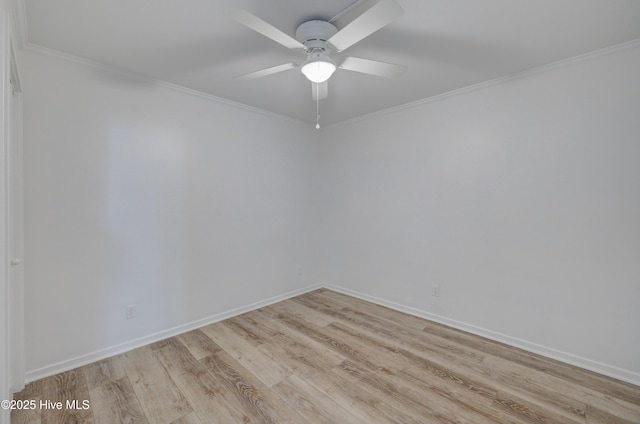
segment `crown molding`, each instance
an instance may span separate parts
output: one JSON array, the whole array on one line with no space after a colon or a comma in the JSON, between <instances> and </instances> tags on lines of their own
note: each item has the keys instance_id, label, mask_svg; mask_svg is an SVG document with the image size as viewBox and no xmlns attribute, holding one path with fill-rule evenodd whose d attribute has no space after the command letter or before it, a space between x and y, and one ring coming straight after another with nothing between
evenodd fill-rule
<instances>
[{"instance_id":1,"label":"crown molding","mask_svg":"<svg viewBox=\"0 0 640 424\"><path fill-rule=\"evenodd\" d=\"M223 105L292 123L308 125L307 122L263 109L255 107L186 87L160 80L151 78L148 76L88 59L62 52L35 44L28 42L23 45L23 49L29 51L55 57L63 60L80 64L98 69L102 71L118 75L135 80L142 81L148 83L212 102Z\"/></svg>"},{"instance_id":2,"label":"crown molding","mask_svg":"<svg viewBox=\"0 0 640 424\"><path fill-rule=\"evenodd\" d=\"M416 108L421 106L471 92L484 89L552 70L561 68L590 59L606 55L623 50L640 47L640 39L636 39L582 54L526 70L507 75L454 90L390 108L327 125L325 129L338 127L376 118L408 109Z\"/></svg>"},{"instance_id":3,"label":"crown molding","mask_svg":"<svg viewBox=\"0 0 640 424\"><path fill-rule=\"evenodd\" d=\"M28 41L28 28L26 14L26 6L24 0L9 0L9 7L15 32L16 43L18 47L23 48Z\"/></svg>"}]
</instances>

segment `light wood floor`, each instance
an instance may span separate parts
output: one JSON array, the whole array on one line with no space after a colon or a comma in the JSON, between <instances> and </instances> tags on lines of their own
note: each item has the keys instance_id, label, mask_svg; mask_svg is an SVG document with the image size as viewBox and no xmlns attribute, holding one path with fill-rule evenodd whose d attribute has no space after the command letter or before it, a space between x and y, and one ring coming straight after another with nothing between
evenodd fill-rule
<instances>
[{"instance_id":1,"label":"light wood floor","mask_svg":"<svg viewBox=\"0 0 640 424\"><path fill-rule=\"evenodd\" d=\"M14 412L12 423L262 423L565 423L640 423L640 388L440 325L327 290L322 289L105 360L31 383L14 398L41 401L89 400L88 410L48 409Z\"/></svg>"}]
</instances>

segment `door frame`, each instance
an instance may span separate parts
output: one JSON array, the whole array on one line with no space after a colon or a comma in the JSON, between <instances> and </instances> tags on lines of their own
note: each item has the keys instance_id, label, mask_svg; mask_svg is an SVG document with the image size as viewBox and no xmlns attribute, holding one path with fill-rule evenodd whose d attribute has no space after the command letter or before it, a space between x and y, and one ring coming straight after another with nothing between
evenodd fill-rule
<instances>
[{"instance_id":1,"label":"door frame","mask_svg":"<svg viewBox=\"0 0 640 424\"><path fill-rule=\"evenodd\" d=\"M0 161L1 168L0 177L0 364L0 400L10 400L14 392L24 387L24 342L23 315L24 311L22 275L22 265L13 265L20 270L12 270L12 258L21 260L22 250L22 173L21 112L21 99L19 94L15 99L13 92L20 92L20 84L14 48L10 15L3 10L0 16L0 97ZM10 410L0 409L0 422L9 422ZM14 116L18 121L12 122Z\"/></svg>"},{"instance_id":2,"label":"door frame","mask_svg":"<svg viewBox=\"0 0 640 424\"><path fill-rule=\"evenodd\" d=\"M10 36L9 51L9 90L6 103L7 107L6 115L8 150L8 168L9 177L8 186L9 214L8 218L9 268L9 328L10 350L9 354L10 376L10 387L13 393L24 389L25 364L24 354L24 242L23 219L24 215L23 204L23 154L22 131L22 93L12 38Z\"/></svg>"}]
</instances>

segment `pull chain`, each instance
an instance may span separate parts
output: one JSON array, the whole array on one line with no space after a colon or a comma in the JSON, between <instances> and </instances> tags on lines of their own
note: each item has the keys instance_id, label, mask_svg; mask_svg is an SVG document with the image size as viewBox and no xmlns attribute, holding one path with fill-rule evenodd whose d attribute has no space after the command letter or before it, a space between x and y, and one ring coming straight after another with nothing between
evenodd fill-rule
<instances>
[{"instance_id":1,"label":"pull chain","mask_svg":"<svg viewBox=\"0 0 640 424\"><path fill-rule=\"evenodd\" d=\"M319 91L319 84L316 83L316 97L317 115L317 122L315 127L316 129L320 129L320 125L319 122L320 118L319 109L319 96L320 98Z\"/></svg>"}]
</instances>

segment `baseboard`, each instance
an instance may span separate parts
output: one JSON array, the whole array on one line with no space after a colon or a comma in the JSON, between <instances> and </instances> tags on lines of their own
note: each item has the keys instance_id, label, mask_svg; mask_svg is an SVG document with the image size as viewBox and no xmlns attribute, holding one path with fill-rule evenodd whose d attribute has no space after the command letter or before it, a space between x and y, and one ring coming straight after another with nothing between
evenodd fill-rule
<instances>
[{"instance_id":1,"label":"baseboard","mask_svg":"<svg viewBox=\"0 0 640 424\"><path fill-rule=\"evenodd\" d=\"M521 349L623 381L640 386L640 374L540 345L452 319L349 289L329 284L314 284L301 289L292 291L241 307L227 311L124 343L30 371L25 374L25 379L27 383L113 356L220 321L275 303L318 289L322 287L396 310L405 313L436 322Z\"/></svg>"},{"instance_id":2,"label":"baseboard","mask_svg":"<svg viewBox=\"0 0 640 424\"><path fill-rule=\"evenodd\" d=\"M76 368L104 359L171 337L217 322L254 310L321 288L322 284L316 284L292 291L241 307L230 310L146 336L117 345L43 367L29 371L25 375L25 380L27 383Z\"/></svg>"},{"instance_id":3,"label":"baseboard","mask_svg":"<svg viewBox=\"0 0 640 424\"><path fill-rule=\"evenodd\" d=\"M435 314L359 292L341 287L323 283L324 288L338 292L380 305L405 313L439 323L483 337L534 353L552 359L572 365L629 383L640 386L640 374L596 361L520 339Z\"/></svg>"}]
</instances>

